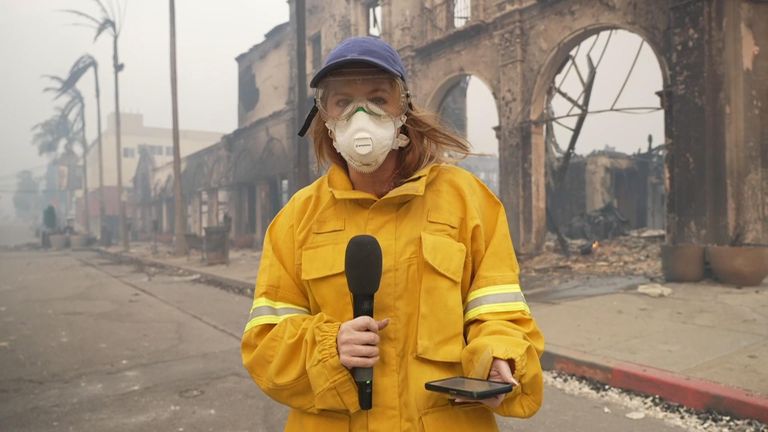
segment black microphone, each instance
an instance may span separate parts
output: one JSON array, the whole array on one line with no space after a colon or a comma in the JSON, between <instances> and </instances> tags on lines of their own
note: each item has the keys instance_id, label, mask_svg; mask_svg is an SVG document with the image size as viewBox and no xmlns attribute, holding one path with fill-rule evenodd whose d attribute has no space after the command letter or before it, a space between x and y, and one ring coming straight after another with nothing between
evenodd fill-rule
<instances>
[{"instance_id":1,"label":"black microphone","mask_svg":"<svg viewBox=\"0 0 768 432\"><path fill-rule=\"evenodd\" d=\"M374 295L379 287L382 270L382 254L380 246L375 237L368 235L359 235L351 238L346 248L345 261L345 273L349 289L353 296L353 307L354 317L365 316L373 316ZM368 410L372 408L372 391L373 371L371 367L366 368L353 368L352 373L358 388L359 403L362 410Z\"/></svg>"}]
</instances>

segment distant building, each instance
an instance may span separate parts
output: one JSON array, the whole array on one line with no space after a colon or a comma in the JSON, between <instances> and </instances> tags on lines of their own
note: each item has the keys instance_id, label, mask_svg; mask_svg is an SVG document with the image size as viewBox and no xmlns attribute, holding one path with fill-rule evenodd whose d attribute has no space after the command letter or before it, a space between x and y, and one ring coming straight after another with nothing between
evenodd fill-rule
<instances>
[{"instance_id":1,"label":"distant building","mask_svg":"<svg viewBox=\"0 0 768 432\"><path fill-rule=\"evenodd\" d=\"M122 184L124 189L124 200L128 201L127 216L131 219L135 218L133 207L128 199L132 195L133 183L141 152L145 152L152 156L156 167L173 161L173 148L172 129L146 126L142 114L128 113L121 113ZM103 174L106 222L114 234L118 232L117 227L119 201L117 196L116 141L116 117L114 113L108 116L106 129L102 132ZM88 179L90 217L92 233L97 233L99 225L99 176L98 143L95 139L88 149ZM193 130L180 130L180 149L182 157L198 151L219 141L223 134L216 132ZM78 223L82 228L84 221L82 192L78 202Z\"/></svg>"}]
</instances>

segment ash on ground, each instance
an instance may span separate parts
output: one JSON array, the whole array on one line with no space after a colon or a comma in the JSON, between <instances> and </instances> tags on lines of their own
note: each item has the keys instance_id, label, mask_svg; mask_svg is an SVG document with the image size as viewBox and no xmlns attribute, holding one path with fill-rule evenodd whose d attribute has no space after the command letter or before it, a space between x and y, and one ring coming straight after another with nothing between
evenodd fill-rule
<instances>
[{"instance_id":1,"label":"ash on ground","mask_svg":"<svg viewBox=\"0 0 768 432\"><path fill-rule=\"evenodd\" d=\"M544 383L561 390L568 394L614 403L623 406L629 411L627 418L638 418L651 417L661 420L670 425L697 432L768 432L768 425L749 419L737 419L714 412L698 412L682 406L664 401L657 396L648 396L622 390L594 381L557 372L545 371L544 376Z\"/></svg>"}]
</instances>

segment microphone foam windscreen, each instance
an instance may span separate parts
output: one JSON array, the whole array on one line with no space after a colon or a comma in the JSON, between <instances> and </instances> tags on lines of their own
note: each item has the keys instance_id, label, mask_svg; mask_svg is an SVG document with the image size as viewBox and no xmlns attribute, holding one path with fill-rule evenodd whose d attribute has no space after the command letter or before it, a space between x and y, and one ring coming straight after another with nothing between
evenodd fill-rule
<instances>
[{"instance_id":1,"label":"microphone foam windscreen","mask_svg":"<svg viewBox=\"0 0 768 432\"><path fill-rule=\"evenodd\" d=\"M382 254L380 246L375 237L368 235L359 235L351 238L346 248L345 261L345 272L347 279L349 290L356 295L372 295L378 290L380 282L382 270Z\"/></svg>"}]
</instances>

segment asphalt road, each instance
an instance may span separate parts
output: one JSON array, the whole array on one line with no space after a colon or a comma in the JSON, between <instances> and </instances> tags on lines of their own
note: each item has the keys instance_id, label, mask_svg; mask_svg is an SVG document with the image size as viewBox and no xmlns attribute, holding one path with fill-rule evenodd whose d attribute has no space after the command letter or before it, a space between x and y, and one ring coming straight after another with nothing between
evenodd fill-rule
<instances>
[{"instance_id":1,"label":"asphalt road","mask_svg":"<svg viewBox=\"0 0 768 432\"><path fill-rule=\"evenodd\" d=\"M281 431L287 410L262 395L240 365L239 338L251 300L177 275L111 262L92 252L0 252L0 431ZM548 385L545 406L532 420L498 419L502 431L677 431L684 430L650 417L634 420L625 416L633 409L611 401L571 395Z\"/></svg>"}]
</instances>

